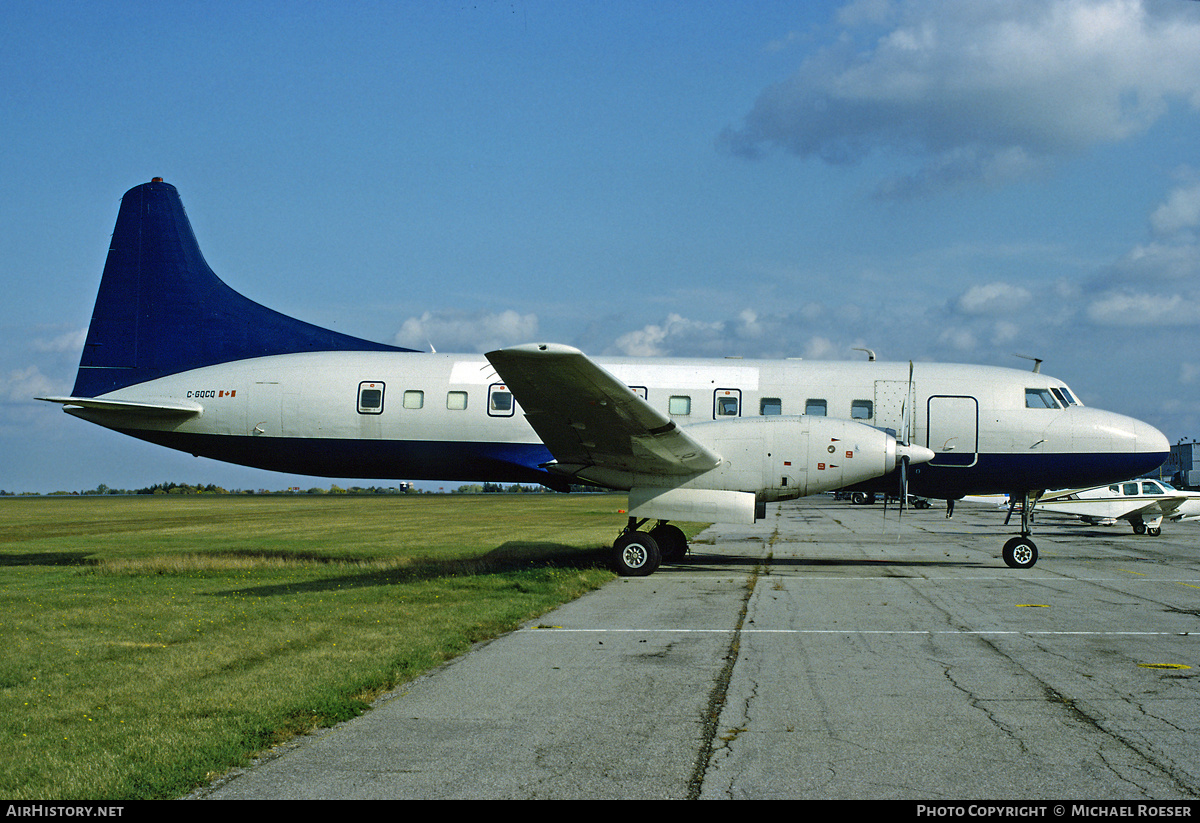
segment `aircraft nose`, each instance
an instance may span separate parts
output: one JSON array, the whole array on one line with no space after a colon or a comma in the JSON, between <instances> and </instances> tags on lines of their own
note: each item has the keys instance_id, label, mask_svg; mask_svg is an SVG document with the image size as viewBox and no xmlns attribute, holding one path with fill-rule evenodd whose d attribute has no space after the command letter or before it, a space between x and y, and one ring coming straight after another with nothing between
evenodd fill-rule
<instances>
[{"instance_id":1,"label":"aircraft nose","mask_svg":"<svg viewBox=\"0 0 1200 823\"><path fill-rule=\"evenodd\" d=\"M1056 439L1064 435L1080 451L1087 451L1093 448L1101 452L1136 454L1164 454L1169 453L1169 444L1165 435L1153 426L1138 419L1115 413L1092 408L1075 408L1051 425L1047 432L1049 439Z\"/></svg>"},{"instance_id":2,"label":"aircraft nose","mask_svg":"<svg viewBox=\"0 0 1200 823\"><path fill-rule=\"evenodd\" d=\"M1136 425L1135 435L1138 452L1157 453L1170 453L1170 445L1165 435L1155 427L1141 421L1133 420Z\"/></svg>"}]
</instances>

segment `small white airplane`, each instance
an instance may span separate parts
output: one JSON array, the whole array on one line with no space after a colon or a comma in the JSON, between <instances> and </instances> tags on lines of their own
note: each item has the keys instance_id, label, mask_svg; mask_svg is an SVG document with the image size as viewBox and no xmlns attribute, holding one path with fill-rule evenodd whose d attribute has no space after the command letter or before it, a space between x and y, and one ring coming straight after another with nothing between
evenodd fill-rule
<instances>
[{"instance_id":1,"label":"small white airplane","mask_svg":"<svg viewBox=\"0 0 1200 823\"><path fill-rule=\"evenodd\" d=\"M200 251L176 189L158 177L123 196L74 388L69 396L43 397L78 417L138 438L201 456L267 469L326 477L539 483L561 491L580 483L629 492L629 520L612 547L615 566L622 575L644 575L687 552L686 540L671 520L752 523L764 516L766 503L840 489L954 499L970 494L1010 493L1026 499L1044 489L1107 483L1154 470L1168 456L1168 441L1157 429L1131 418L1082 406L1063 382L1039 373L992 367L914 363L709 360L629 358L597 361L566 345L529 344L478 355L419 352L351 337L277 313L235 292L210 270ZM1008 541L1002 555L1009 566L1027 568L1037 559L1025 514L1020 535Z\"/></svg>"},{"instance_id":2,"label":"small white airplane","mask_svg":"<svg viewBox=\"0 0 1200 823\"><path fill-rule=\"evenodd\" d=\"M1073 515L1093 525L1112 525L1118 520L1127 520L1135 533L1159 536L1163 519L1174 521L1200 521L1200 492L1177 490L1164 481L1141 479L1084 489L1070 489L1046 493L1037 503L1036 510Z\"/></svg>"}]
</instances>

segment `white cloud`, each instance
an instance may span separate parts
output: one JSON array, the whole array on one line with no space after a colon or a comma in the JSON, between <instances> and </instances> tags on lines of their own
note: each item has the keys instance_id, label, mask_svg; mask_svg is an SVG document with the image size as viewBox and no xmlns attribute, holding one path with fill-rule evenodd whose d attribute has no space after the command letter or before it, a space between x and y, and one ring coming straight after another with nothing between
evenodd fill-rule
<instances>
[{"instance_id":1,"label":"white cloud","mask_svg":"<svg viewBox=\"0 0 1200 823\"><path fill-rule=\"evenodd\" d=\"M955 350L961 352L968 352L974 349L977 345L977 341L974 335L968 330L961 328L950 327L943 330L938 337L938 342Z\"/></svg>"},{"instance_id":2,"label":"white cloud","mask_svg":"<svg viewBox=\"0 0 1200 823\"><path fill-rule=\"evenodd\" d=\"M838 10L836 18L839 23L846 26L853 26L864 23L884 23L891 17L893 10L890 0L851 0Z\"/></svg>"},{"instance_id":3,"label":"white cloud","mask_svg":"<svg viewBox=\"0 0 1200 823\"><path fill-rule=\"evenodd\" d=\"M1151 226L1157 236L1171 237L1190 232L1200 226L1200 180L1189 185L1184 185L1172 191L1165 202L1158 207L1150 216Z\"/></svg>"},{"instance_id":4,"label":"white cloud","mask_svg":"<svg viewBox=\"0 0 1200 823\"><path fill-rule=\"evenodd\" d=\"M16 403L32 403L37 396L54 395L57 391L55 384L48 378L40 372L36 366L31 366L26 368L10 370L6 376L0 376L0 401Z\"/></svg>"},{"instance_id":5,"label":"white cloud","mask_svg":"<svg viewBox=\"0 0 1200 823\"><path fill-rule=\"evenodd\" d=\"M32 350L40 352L65 353L78 353L82 351L86 340L87 328L83 328L62 333L50 338L36 337L29 342Z\"/></svg>"},{"instance_id":6,"label":"white cloud","mask_svg":"<svg viewBox=\"0 0 1200 823\"><path fill-rule=\"evenodd\" d=\"M1176 99L1200 108L1200 8L1160 13L1138 0L1084 0L964 2L960 0L911 0L894 6L896 23L881 36L849 26L835 44L810 56L793 76L763 91L741 127L725 129L718 142L732 153L753 157L773 147L834 164L856 163L877 150L911 156L918 167L909 176L885 182L880 190L889 195L910 194L968 182L1000 182L1102 143L1122 140L1147 130ZM881 21L884 5L853 3L842 21Z\"/></svg>"},{"instance_id":7,"label":"white cloud","mask_svg":"<svg viewBox=\"0 0 1200 823\"><path fill-rule=\"evenodd\" d=\"M1032 295L1028 290L1022 287L1001 282L995 282L971 287L958 298L955 305L960 313L977 316L983 315L992 316L1011 313L1022 309L1030 302Z\"/></svg>"},{"instance_id":8,"label":"white cloud","mask_svg":"<svg viewBox=\"0 0 1200 823\"><path fill-rule=\"evenodd\" d=\"M1087 309L1087 316L1096 324L1129 327L1169 325L1195 325L1200 322L1200 301L1179 295L1159 295L1144 293L1108 292L1091 302Z\"/></svg>"},{"instance_id":9,"label":"white cloud","mask_svg":"<svg viewBox=\"0 0 1200 823\"><path fill-rule=\"evenodd\" d=\"M671 312L663 324L652 324L620 336L613 342L618 353L634 356L668 356L711 351L712 344L724 337L726 323L718 321L712 322L691 320Z\"/></svg>"},{"instance_id":10,"label":"white cloud","mask_svg":"<svg viewBox=\"0 0 1200 823\"><path fill-rule=\"evenodd\" d=\"M535 342L538 328L537 316L533 314L520 314L512 309L497 313L479 312L469 314L464 312L425 312L420 317L407 319L395 336L395 344L406 348L425 349L431 347L442 352L484 352L510 345Z\"/></svg>"},{"instance_id":11,"label":"white cloud","mask_svg":"<svg viewBox=\"0 0 1200 823\"><path fill-rule=\"evenodd\" d=\"M826 337L814 336L803 346L803 357L807 359L816 360L839 359L839 355L844 359L845 353L839 351L837 346Z\"/></svg>"}]
</instances>

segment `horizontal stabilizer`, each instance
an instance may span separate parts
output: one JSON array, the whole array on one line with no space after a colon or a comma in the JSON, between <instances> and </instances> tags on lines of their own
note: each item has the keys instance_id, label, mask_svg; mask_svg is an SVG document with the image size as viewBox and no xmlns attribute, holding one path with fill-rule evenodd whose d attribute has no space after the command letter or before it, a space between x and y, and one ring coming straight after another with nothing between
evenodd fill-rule
<instances>
[{"instance_id":1,"label":"horizontal stabilizer","mask_svg":"<svg viewBox=\"0 0 1200 823\"><path fill-rule=\"evenodd\" d=\"M170 399L164 400L131 401L123 400L107 400L83 397L39 397L34 399L63 404L65 410L69 411L73 408L80 408L102 412L116 412L124 414L133 414L151 417L167 417L188 416L202 413L203 407L198 403Z\"/></svg>"}]
</instances>

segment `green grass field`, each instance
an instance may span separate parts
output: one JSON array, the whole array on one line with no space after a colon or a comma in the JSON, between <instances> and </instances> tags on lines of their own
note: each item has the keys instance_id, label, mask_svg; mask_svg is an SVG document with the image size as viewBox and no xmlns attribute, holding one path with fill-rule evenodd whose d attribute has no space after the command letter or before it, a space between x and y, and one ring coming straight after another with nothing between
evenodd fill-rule
<instances>
[{"instance_id":1,"label":"green grass field","mask_svg":"<svg viewBox=\"0 0 1200 823\"><path fill-rule=\"evenodd\" d=\"M0 630L4 639L0 662L0 795L13 800L177 798L288 737L360 714L380 694L611 579L605 548L624 524L622 496L528 495L374 495L65 497L0 500Z\"/></svg>"}]
</instances>

